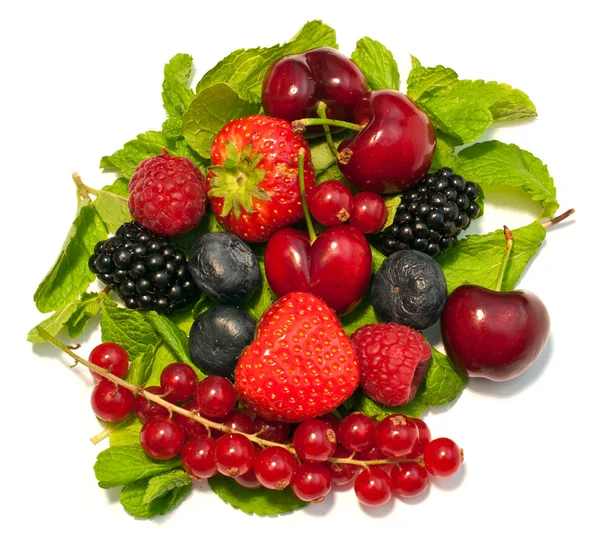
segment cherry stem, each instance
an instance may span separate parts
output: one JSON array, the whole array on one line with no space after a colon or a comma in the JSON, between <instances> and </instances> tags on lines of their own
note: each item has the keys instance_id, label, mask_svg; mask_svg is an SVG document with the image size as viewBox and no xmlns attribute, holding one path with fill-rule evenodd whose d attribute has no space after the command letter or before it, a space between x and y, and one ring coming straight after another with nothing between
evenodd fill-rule
<instances>
[{"instance_id":1,"label":"cherry stem","mask_svg":"<svg viewBox=\"0 0 600 537\"><path fill-rule=\"evenodd\" d=\"M72 174L72 178L77 188L78 195L82 198L92 201L89 195L88 189L83 183L81 178L78 173L74 172Z\"/></svg>"},{"instance_id":2,"label":"cherry stem","mask_svg":"<svg viewBox=\"0 0 600 537\"><path fill-rule=\"evenodd\" d=\"M340 154L335 145L332 137L331 132L329 125L323 125L323 129L325 133L326 141L333 155L338 159ZM317 107L317 112L318 116L322 119L327 119L327 106L325 102L319 100Z\"/></svg>"},{"instance_id":3,"label":"cherry stem","mask_svg":"<svg viewBox=\"0 0 600 537\"><path fill-rule=\"evenodd\" d=\"M295 133L300 134L305 133L306 127L315 125L326 126L324 125L338 127L355 131L360 132L364 127L360 125L340 120L318 117L320 118L305 118L298 120L292 121L292 129Z\"/></svg>"},{"instance_id":4,"label":"cherry stem","mask_svg":"<svg viewBox=\"0 0 600 537\"><path fill-rule=\"evenodd\" d=\"M308 230L311 244L316 240L317 236L313 226L308 207L306 197L304 177L304 162L305 152L304 148L300 148L298 155L298 178L301 197L302 205Z\"/></svg>"},{"instance_id":5,"label":"cherry stem","mask_svg":"<svg viewBox=\"0 0 600 537\"><path fill-rule=\"evenodd\" d=\"M542 223L543 224L541 225L547 229L561 222L567 218L574 213L576 209L572 208L558 216L552 219Z\"/></svg>"},{"instance_id":6,"label":"cherry stem","mask_svg":"<svg viewBox=\"0 0 600 537\"><path fill-rule=\"evenodd\" d=\"M504 226L504 235L506 239L506 247L503 255L499 273L495 285L494 290L500 292L505 274L511 251L514 243L514 238L512 233L507 226Z\"/></svg>"}]
</instances>

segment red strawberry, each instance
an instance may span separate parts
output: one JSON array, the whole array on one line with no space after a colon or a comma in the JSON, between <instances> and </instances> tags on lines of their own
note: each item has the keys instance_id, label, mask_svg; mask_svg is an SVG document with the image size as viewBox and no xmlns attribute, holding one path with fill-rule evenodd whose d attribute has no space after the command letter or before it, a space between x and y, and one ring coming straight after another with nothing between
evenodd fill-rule
<instances>
[{"instance_id":1,"label":"red strawberry","mask_svg":"<svg viewBox=\"0 0 600 537\"><path fill-rule=\"evenodd\" d=\"M214 213L226 229L248 242L266 241L276 229L293 224L303 218L303 213L298 178L298 150L303 147L306 153L304 169L306 194L311 191L315 183L315 176L310 157L308 144L302 136L293 133L289 122L261 115L256 115L234 120L225 125L214 139L211 151L212 166L207 177L209 197Z\"/></svg>"},{"instance_id":2,"label":"red strawberry","mask_svg":"<svg viewBox=\"0 0 600 537\"><path fill-rule=\"evenodd\" d=\"M294 292L283 296L266 311L257 328L255 341L242 353L235 372L235 386L241 400L260 416L266 419L287 422L297 422L325 414L335 409L352 394L359 384L360 373L354 349L335 314L324 302L310 294L302 292Z\"/></svg>"}]
</instances>

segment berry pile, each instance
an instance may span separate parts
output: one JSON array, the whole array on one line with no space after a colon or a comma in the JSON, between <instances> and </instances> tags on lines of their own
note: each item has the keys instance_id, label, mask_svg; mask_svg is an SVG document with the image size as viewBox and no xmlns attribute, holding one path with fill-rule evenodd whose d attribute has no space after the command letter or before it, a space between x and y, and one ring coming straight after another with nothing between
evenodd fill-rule
<instances>
[{"instance_id":1,"label":"berry pile","mask_svg":"<svg viewBox=\"0 0 600 537\"><path fill-rule=\"evenodd\" d=\"M150 310L162 313L181 307L189 303L198 293L189 271L184 252L174 247L169 238L153 233L133 221L122 225L114 236L97 244L89 261L89 268L104 283L117 291L128 308Z\"/></svg>"},{"instance_id":2,"label":"berry pile","mask_svg":"<svg viewBox=\"0 0 600 537\"><path fill-rule=\"evenodd\" d=\"M441 168L433 174L427 174L418 186L406 192L395 214L394 222L380 234L380 244L385 253L389 253L409 249L421 251L434 256L458 243L458 234L469 227L472 219L477 217L480 209L475 201L479 196L479 189L474 183L466 181L448 168Z\"/></svg>"}]
</instances>

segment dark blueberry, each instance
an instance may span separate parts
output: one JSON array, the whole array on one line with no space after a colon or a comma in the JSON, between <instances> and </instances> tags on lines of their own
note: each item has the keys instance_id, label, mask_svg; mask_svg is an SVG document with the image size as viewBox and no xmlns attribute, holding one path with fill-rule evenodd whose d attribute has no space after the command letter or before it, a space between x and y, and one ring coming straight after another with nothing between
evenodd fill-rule
<instances>
[{"instance_id":1,"label":"dark blueberry","mask_svg":"<svg viewBox=\"0 0 600 537\"><path fill-rule=\"evenodd\" d=\"M154 298L149 294L142 294L137 297L136 300L138 307L143 310L151 310L154 304Z\"/></svg>"},{"instance_id":2,"label":"dark blueberry","mask_svg":"<svg viewBox=\"0 0 600 537\"><path fill-rule=\"evenodd\" d=\"M424 238L417 238L412 242L411 247L415 250L423 252L426 251L427 248L429 244L428 240Z\"/></svg>"},{"instance_id":3,"label":"dark blueberry","mask_svg":"<svg viewBox=\"0 0 600 537\"><path fill-rule=\"evenodd\" d=\"M456 189L452 188L449 188L444 191L444 195L445 195L448 201L455 201L457 196L457 192Z\"/></svg>"},{"instance_id":4,"label":"dark blueberry","mask_svg":"<svg viewBox=\"0 0 600 537\"><path fill-rule=\"evenodd\" d=\"M150 280L148 279L141 279L136 282L136 289L138 293L143 295L144 294L148 293L152 288L152 284Z\"/></svg>"},{"instance_id":5,"label":"dark blueberry","mask_svg":"<svg viewBox=\"0 0 600 537\"><path fill-rule=\"evenodd\" d=\"M459 209L457 204L452 201L448 201L442 208L442 213L445 219L451 221L455 221L459 214Z\"/></svg>"},{"instance_id":6,"label":"dark blueberry","mask_svg":"<svg viewBox=\"0 0 600 537\"><path fill-rule=\"evenodd\" d=\"M466 210L466 214L472 219L476 218L478 215L480 210L478 205L474 202L471 202Z\"/></svg>"},{"instance_id":7,"label":"dark blueberry","mask_svg":"<svg viewBox=\"0 0 600 537\"><path fill-rule=\"evenodd\" d=\"M177 284L172 286L169 290L168 295L169 299L173 302L178 302L184 298L185 294L182 286Z\"/></svg>"},{"instance_id":8,"label":"dark blueberry","mask_svg":"<svg viewBox=\"0 0 600 537\"><path fill-rule=\"evenodd\" d=\"M448 180L444 177L439 177L435 182L433 186L434 189L439 192L444 192L444 191L448 186Z\"/></svg>"},{"instance_id":9,"label":"dark blueberry","mask_svg":"<svg viewBox=\"0 0 600 537\"><path fill-rule=\"evenodd\" d=\"M442 213L438 211L431 211L425 220L425 223L431 228L435 229L439 229L444 223L444 217Z\"/></svg>"},{"instance_id":10,"label":"dark blueberry","mask_svg":"<svg viewBox=\"0 0 600 537\"><path fill-rule=\"evenodd\" d=\"M119 287L119 291L122 297L132 297L136 292L136 285L134 281L130 280L126 280L121 283Z\"/></svg>"},{"instance_id":11,"label":"dark blueberry","mask_svg":"<svg viewBox=\"0 0 600 537\"><path fill-rule=\"evenodd\" d=\"M420 222L416 222L412 227L414 237L417 238L427 239L430 234L430 230L426 223Z\"/></svg>"},{"instance_id":12,"label":"dark blueberry","mask_svg":"<svg viewBox=\"0 0 600 537\"><path fill-rule=\"evenodd\" d=\"M132 259L132 252L129 250L122 247L115 251L113 257L113 261L115 265L118 269L128 270L130 266Z\"/></svg>"},{"instance_id":13,"label":"dark blueberry","mask_svg":"<svg viewBox=\"0 0 600 537\"><path fill-rule=\"evenodd\" d=\"M429 213L431 212L432 208L431 206L425 203L422 203L417 206L416 214L420 219L425 220Z\"/></svg>"},{"instance_id":14,"label":"dark blueberry","mask_svg":"<svg viewBox=\"0 0 600 537\"><path fill-rule=\"evenodd\" d=\"M163 269L165 265L165 259L161 253L153 253L148 255L145 262L147 268L149 272L157 271Z\"/></svg>"},{"instance_id":15,"label":"dark blueberry","mask_svg":"<svg viewBox=\"0 0 600 537\"><path fill-rule=\"evenodd\" d=\"M457 227L460 229L465 229L468 227L470 223L470 219L467 214L463 213L461 213L455 222Z\"/></svg>"},{"instance_id":16,"label":"dark blueberry","mask_svg":"<svg viewBox=\"0 0 600 537\"><path fill-rule=\"evenodd\" d=\"M144 244L140 242L136 242L132 247L132 251L133 255L139 258L142 257L146 256L147 252L147 246Z\"/></svg>"},{"instance_id":17,"label":"dark blueberry","mask_svg":"<svg viewBox=\"0 0 600 537\"><path fill-rule=\"evenodd\" d=\"M426 252L429 256L434 257L438 255L441 251L441 249L439 245L434 243L430 243L427 248Z\"/></svg>"},{"instance_id":18,"label":"dark blueberry","mask_svg":"<svg viewBox=\"0 0 600 537\"><path fill-rule=\"evenodd\" d=\"M414 221L414 217L411 213L407 212L400 212L402 213L397 213L394 219L395 223L400 225L405 224L412 224Z\"/></svg>"},{"instance_id":19,"label":"dark blueberry","mask_svg":"<svg viewBox=\"0 0 600 537\"><path fill-rule=\"evenodd\" d=\"M432 193L430 197L429 198L429 202L432 206L437 207L442 207L447 202L447 198L443 192L435 192L437 193Z\"/></svg>"},{"instance_id":20,"label":"dark blueberry","mask_svg":"<svg viewBox=\"0 0 600 537\"><path fill-rule=\"evenodd\" d=\"M394 253L384 260L380 268L374 276L371 293L373 307L383 322L394 322L421 330L428 328L437 322L441 315L446 303L447 295L447 287L445 278L439 264L428 255L417 251L409 250Z\"/></svg>"},{"instance_id":21,"label":"dark blueberry","mask_svg":"<svg viewBox=\"0 0 600 537\"><path fill-rule=\"evenodd\" d=\"M413 240L413 231L410 225L404 225L399 228L398 237L396 238L398 238L405 242L409 242Z\"/></svg>"},{"instance_id":22,"label":"dark blueberry","mask_svg":"<svg viewBox=\"0 0 600 537\"><path fill-rule=\"evenodd\" d=\"M245 347L249 345L254 338L256 323L250 315L236 306L219 304L200 315L194 322L190 330L189 339L189 348L192 361L204 372L210 375L217 375L227 377L232 377L239 359Z\"/></svg>"},{"instance_id":23,"label":"dark blueberry","mask_svg":"<svg viewBox=\"0 0 600 537\"><path fill-rule=\"evenodd\" d=\"M162 248L163 246L161 241L154 239L147 243L148 253L154 253L159 252Z\"/></svg>"},{"instance_id":24,"label":"dark blueberry","mask_svg":"<svg viewBox=\"0 0 600 537\"><path fill-rule=\"evenodd\" d=\"M467 182L465 185L465 193L468 197L472 201L476 200L479 196L479 191L478 186L471 182Z\"/></svg>"},{"instance_id":25,"label":"dark blueberry","mask_svg":"<svg viewBox=\"0 0 600 537\"><path fill-rule=\"evenodd\" d=\"M466 194L462 193L457 196L456 203L460 210L466 210L469 205L470 201Z\"/></svg>"},{"instance_id":26,"label":"dark blueberry","mask_svg":"<svg viewBox=\"0 0 600 537\"><path fill-rule=\"evenodd\" d=\"M170 275L165 271L158 271L151 274L150 279L151 281L157 288L162 289L167 287L170 281Z\"/></svg>"},{"instance_id":27,"label":"dark blueberry","mask_svg":"<svg viewBox=\"0 0 600 537\"><path fill-rule=\"evenodd\" d=\"M98 273L108 273L113 269L111 256L108 254L101 254L96 257L94 264Z\"/></svg>"},{"instance_id":28,"label":"dark blueberry","mask_svg":"<svg viewBox=\"0 0 600 537\"><path fill-rule=\"evenodd\" d=\"M452 187L456 189L460 194L461 191L462 193L465 188L465 181L463 177L458 175L456 175L450 179L450 183Z\"/></svg>"}]
</instances>

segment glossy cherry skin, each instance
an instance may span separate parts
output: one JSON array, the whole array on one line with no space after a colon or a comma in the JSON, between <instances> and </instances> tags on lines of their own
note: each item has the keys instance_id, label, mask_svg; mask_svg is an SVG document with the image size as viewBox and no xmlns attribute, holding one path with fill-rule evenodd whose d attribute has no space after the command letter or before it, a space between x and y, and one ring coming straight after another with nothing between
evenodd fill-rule
<instances>
[{"instance_id":1,"label":"glossy cherry skin","mask_svg":"<svg viewBox=\"0 0 600 537\"><path fill-rule=\"evenodd\" d=\"M265 268L267 279L272 290L279 297L294 291L308 292L322 299L339 315L347 314L358 305L369 285L372 266L372 257L369 245L363 234L353 226L340 225L328 229L317 238L311 246L308 233L290 228L283 228L274 233L269 240L265 253Z\"/></svg>"},{"instance_id":2,"label":"glossy cherry skin","mask_svg":"<svg viewBox=\"0 0 600 537\"><path fill-rule=\"evenodd\" d=\"M549 335L550 323L548 311L540 299L533 293L526 291L499 292L472 285L463 285L454 290L449 296L441 321L442 336L447 354L458 370L472 377L482 377L497 381L505 381L517 377L530 367L543 350Z\"/></svg>"},{"instance_id":3,"label":"glossy cherry skin","mask_svg":"<svg viewBox=\"0 0 600 537\"><path fill-rule=\"evenodd\" d=\"M356 103L368 89L366 79L356 64L338 51L329 47L322 47L302 53L286 56L274 63L267 72L262 86L262 103L267 115L291 121L315 115L316 103L321 100L327 104L327 117L343 120L351 120L352 111Z\"/></svg>"},{"instance_id":4,"label":"glossy cherry skin","mask_svg":"<svg viewBox=\"0 0 600 537\"><path fill-rule=\"evenodd\" d=\"M352 151L352 155L347 164L340 163L340 169L347 180L361 189L382 194L394 193L407 190L423 179L431 164L436 146L436 137L435 130L428 116L407 97L398 91L388 90L378 90L366 94L357 104L354 114L354 122L366 126L355 137L342 141L338 150L348 149Z\"/></svg>"}]
</instances>

